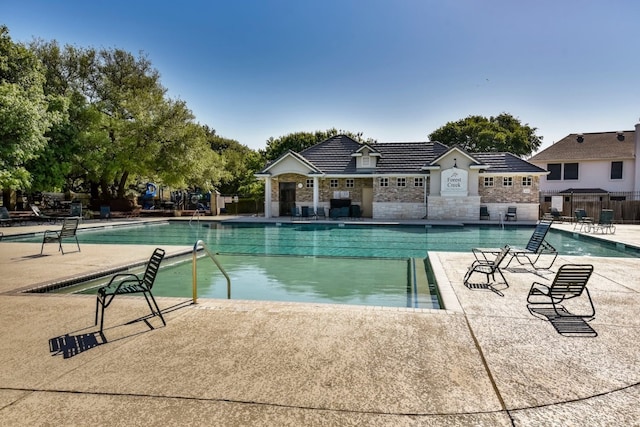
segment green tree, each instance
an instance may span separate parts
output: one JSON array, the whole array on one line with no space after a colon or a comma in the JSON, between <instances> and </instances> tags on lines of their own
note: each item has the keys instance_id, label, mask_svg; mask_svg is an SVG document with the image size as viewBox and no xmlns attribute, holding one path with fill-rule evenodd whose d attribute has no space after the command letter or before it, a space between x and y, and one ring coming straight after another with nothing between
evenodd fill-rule
<instances>
[{"instance_id":1,"label":"green tree","mask_svg":"<svg viewBox=\"0 0 640 427\"><path fill-rule=\"evenodd\" d=\"M260 186L256 187L257 181L254 174L262 168L264 163L260 154L248 147L239 143L236 140L224 138L216 134L215 131L204 126L208 141L212 150L221 156L224 166L224 171L217 184L217 188L222 194L231 195L241 194L244 195L256 195L260 196Z\"/></svg>"},{"instance_id":2,"label":"green tree","mask_svg":"<svg viewBox=\"0 0 640 427\"><path fill-rule=\"evenodd\" d=\"M357 141L362 142L376 142L372 139L363 140L363 133L354 133L347 131L339 130L332 128L325 131L305 132L299 132L293 133L277 138L270 137L267 141L265 150L261 152L265 160L274 160L283 154L290 150L295 152L299 152L305 149L334 136L342 134L348 136Z\"/></svg>"},{"instance_id":3,"label":"green tree","mask_svg":"<svg viewBox=\"0 0 640 427\"><path fill-rule=\"evenodd\" d=\"M54 42L35 42L31 46L47 67L47 90L69 100L69 121L52 132L56 154L69 161L67 184L78 183L91 188L93 197L106 200L123 197L131 186L148 180L176 187L196 186L209 190L220 174L221 158L208 147L205 133L183 101L168 98L158 73L145 55L135 56L121 49L85 49L68 46L62 49Z\"/></svg>"},{"instance_id":4,"label":"green tree","mask_svg":"<svg viewBox=\"0 0 640 427\"><path fill-rule=\"evenodd\" d=\"M536 135L537 129L521 123L518 119L505 112L495 117L472 116L453 122L449 122L429 135L430 141L437 141L451 146L457 145L470 152L508 152L520 156L528 156L540 147L543 137Z\"/></svg>"},{"instance_id":5,"label":"green tree","mask_svg":"<svg viewBox=\"0 0 640 427\"><path fill-rule=\"evenodd\" d=\"M58 117L54 110L58 108L64 109L63 104L48 101L43 90L45 79L38 59L25 46L12 42L7 26L0 26L0 188L9 189L29 188L31 184L31 175L26 167L26 163L40 155L47 144L45 134L52 124Z\"/></svg>"}]
</instances>

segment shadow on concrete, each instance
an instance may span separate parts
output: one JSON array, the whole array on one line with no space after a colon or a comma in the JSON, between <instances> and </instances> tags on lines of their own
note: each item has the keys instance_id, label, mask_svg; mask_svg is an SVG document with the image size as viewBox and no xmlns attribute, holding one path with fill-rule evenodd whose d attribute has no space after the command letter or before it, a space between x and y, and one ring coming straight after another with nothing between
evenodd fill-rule
<instances>
[{"instance_id":1,"label":"shadow on concrete","mask_svg":"<svg viewBox=\"0 0 640 427\"><path fill-rule=\"evenodd\" d=\"M157 316L149 314L139 318L125 322L120 325L107 328L113 330L126 326L133 325L143 322L149 328L144 331L138 330L134 332L119 336L115 339L109 341L104 334L99 331L80 333L77 331L49 339L49 349L53 356L62 355L64 359L72 357L98 346L128 338L148 332L156 329L149 320ZM188 300L163 309L163 314L167 314L192 305L192 301Z\"/></svg>"},{"instance_id":2,"label":"shadow on concrete","mask_svg":"<svg viewBox=\"0 0 640 427\"><path fill-rule=\"evenodd\" d=\"M581 317L575 316L571 316L565 309L560 309L568 314L566 315L558 315L553 308L532 307L528 305L529 311L535 316L549 321L559 334L568 337L595 337L599 334Z\"/></svg>"},{"instance_id":3,"label":"shadow on concrete","mask_svg":"<svg viewBox=\"0 0 640 427\"><path fill-rule=\"evenodd\" d=\"M94 332L77 335L73 335L67 334L53 338L49 340L49 348L53 356L62 355L64 359L70 358L90 349L106 343L104 336L98 331Z\"/></svg>"}]
</instances>

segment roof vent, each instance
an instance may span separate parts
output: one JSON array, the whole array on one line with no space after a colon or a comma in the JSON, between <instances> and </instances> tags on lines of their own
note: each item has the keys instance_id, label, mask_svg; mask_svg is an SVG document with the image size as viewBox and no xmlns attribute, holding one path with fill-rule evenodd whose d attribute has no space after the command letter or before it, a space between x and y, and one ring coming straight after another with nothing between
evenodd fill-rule
<instances>
[{"instance_id":1,"label":"roof vent","mask_svg":"<svg viewBox=\"0 0 640 427\"><path fill-rule=\"evenodd\" d=\"M580 134L577 134L577 138L576 139L578 143L582 143L584 141L584 137L582 133L578 133Z\"/></svg>"},{"instance_id":2,"label":"roof vent","mask_svg":"<svg viewBox=\"0 0 640 427\"><path fill-rule=\"evenodd\" d=\"M618 131L617 134L617 140L620 141L624 141L625 137L623 131Z\"/></svg>"}]
</instances>

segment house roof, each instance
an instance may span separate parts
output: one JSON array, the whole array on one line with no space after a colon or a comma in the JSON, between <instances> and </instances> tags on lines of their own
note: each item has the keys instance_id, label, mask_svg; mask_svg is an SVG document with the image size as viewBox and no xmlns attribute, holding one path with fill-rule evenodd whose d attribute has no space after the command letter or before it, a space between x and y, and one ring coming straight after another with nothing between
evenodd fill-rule
<instances>
[{"instance_id":1,"label":"house roof","mask_svg":"<svg viewBox=\"0 0 640 427\"><path fill-rule=\"evenodd\" d=\"M570 188L559 192L558 194L606 194L609 192L600 188Z\"/></svg>"},{"instance_id":2,"label":"house roof","mask_svg":"<svg viewBox=\"0 0 640 427\"><path fill-rule=\"evenodd\" d=\"M601 160L634 158L635 148L635 131L625 131L617 132L586 133L582 134L574 133L567 136L529 159L530 162L536 162L561 161L569 160L573 161L582 160ZM582 142L579 142L579 136L582 136Z\"/></svg>"},{"instance_id":3,"label":"house roof","mask_svg":"<svg viewBox=\"0 0 640 427\"><path fill-rule=\"evenodd\" d=\"M516 172L529 173L548 173L545 169L541 168L510 153L499 152L497 153L474 153L474 157L479 161L490 166L484 173L512 173Z\"/></svg>"},{"instance_id":4,"label":"house roof","mask_svg":"<svg viewBox=\"0 0 640 427\"><path fill-rule=\"evenodd\" d=\"M289 152L267 165L258 175L269 174L269 169L285 157L293 155L315 172L328 175L369 174L424 174L426 167L433 165L448 152L456 148L464 153L478 165L491 167L485 173L546 173L545 170L509 153L476 153L470 154L458 147L451 148L439 142L403 142L362 144L345 135L337 135L304 150L299 153ZM366 146L375 151L379 156L375 167L364 169L356 169L356 159L353 155Z\"/></svg>"}]
</instances>

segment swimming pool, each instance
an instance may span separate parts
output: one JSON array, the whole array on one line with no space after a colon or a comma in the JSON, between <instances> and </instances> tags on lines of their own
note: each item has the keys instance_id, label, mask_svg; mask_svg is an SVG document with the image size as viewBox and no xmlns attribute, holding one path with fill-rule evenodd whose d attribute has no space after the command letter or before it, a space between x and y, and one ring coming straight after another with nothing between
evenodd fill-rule
<instances>
[{"instance_id":1,"label":"swimming pool","mask_svg":"<svg viewBox=\"0 0 640 427\"><path fill-rule=\"evenodd\" d=\"M389 226L334 223L293 223L271 224L206 222L192 224L177 221L127 226L113 226L80 232L78 237L81 244L191 245L201 239L211 251L224 258L222 264L232 277L232 299L278 300L430 308L439 308L436 283L429 275L427 255L428 251L444 251L465 252L475 247L499 247L507 243L514 246L525 246L534 227L520 226L503 227L487 226ZM569 255L623 257L638 256L637 252L551 229L546 240L556 248L560 254ZM191 296L191 258L159 273L156 291L159 296ZM226 298L226 283L211 261L205 259L198 263L199 297ZM31 237L31 241L41 241L41 237ZM420 270L410 268L423 263Z\"/></svg>"},{"instance_id":2,"label":"swimming pool","mask_svg":"<svg viewBox=\"0 0 640 427\"><path fill-rule=\"evenodd\" d=\"M416 226L410 225L392 226L333 223L289 223L275 224L203 222L198 224L190 224L183 221L148 223L137 226L116 226L82 231L77 235L81 244L138 244L161 245L192 245L198 240L203 240L212 251L223 254L237 254L356 257L367 258L423 258L430 251L467 252L476 247L500 247L506 244L523 247L527 244L534 227L522 226L499 227L495 226ZM635 249L602 242L577 234L551 229L545 239L562 255L613 257L639 257L640 253ZM41 242L42 236L33 236L13 241L26 241Z\"/></svg>"}]
</instances>

